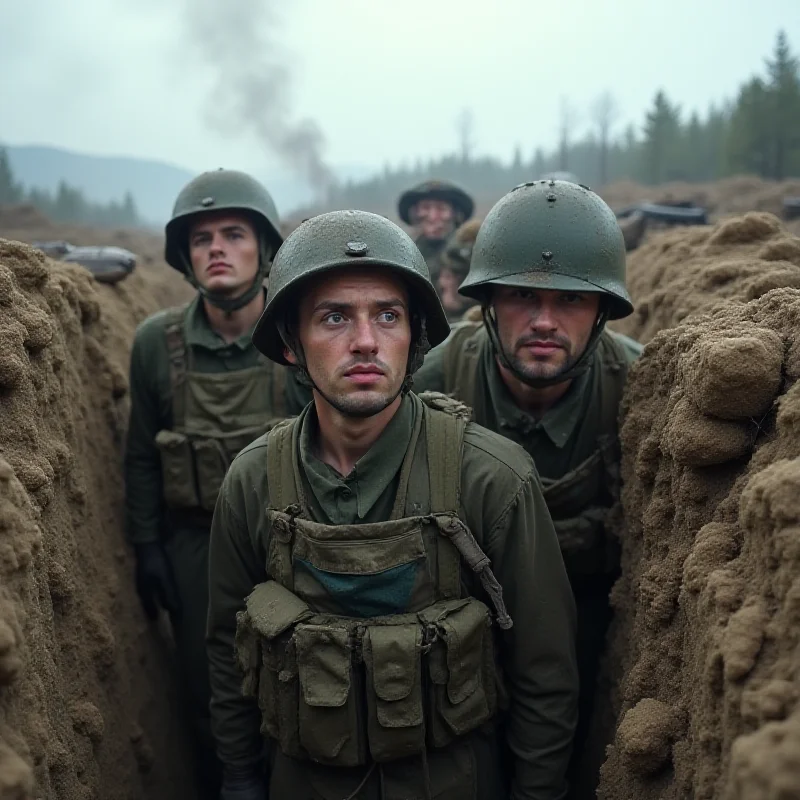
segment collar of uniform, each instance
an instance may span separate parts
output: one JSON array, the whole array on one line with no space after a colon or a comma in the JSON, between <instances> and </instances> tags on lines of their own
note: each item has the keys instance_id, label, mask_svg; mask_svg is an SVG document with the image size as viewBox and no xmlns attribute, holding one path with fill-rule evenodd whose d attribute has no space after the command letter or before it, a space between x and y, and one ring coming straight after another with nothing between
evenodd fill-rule
<instances>
[{"instance_id":1,"label":"collar of uniform","mask_svg":"<svg viewBox=\"0 0 800 800\"><path fill-rule=\"evenodd\" d=\"M251 338L255 325L231 343L226 342L222 337L211 328L201 296L198 293L188 306L185 321L185 337L187 346L198 346L212 351L216 351L231 347L236 347L243 351L252 346Z\"/></svg>"},{"instance_id":2,"label":"collar of uniform","mask_svg":"<svg viewBox=\"0 0 800 800\"><path fill-rule=\"evenodd\" d=\"M583 400L592 370L588 370L573 380L565 395L538 420L518 407L501 376L488 334L484 340L484 359L490 400L501 426L514 429L524 436L540 430L544 431L555 446L562 449L570 438L579 420Z\"/></svg>"},{"instance_id":3,"label":"collar of uniform","mask_svg":"<svg viewBox=\"0 0 800 800\"><path fill-rule=\"evenodd\" d=\"M334 507L340 502L339 493L344 485L355 494L358 518L364 519L400 470L411 438L415 420L414 404L409 397L405 396L396 412L372 447L356 463L349 475L343 476L332 467L316 457L314 442L318 432L318 420L313 404L303 421L299 436L300 460L308 482L322 508Z\"/></svg>"}]
</instances>

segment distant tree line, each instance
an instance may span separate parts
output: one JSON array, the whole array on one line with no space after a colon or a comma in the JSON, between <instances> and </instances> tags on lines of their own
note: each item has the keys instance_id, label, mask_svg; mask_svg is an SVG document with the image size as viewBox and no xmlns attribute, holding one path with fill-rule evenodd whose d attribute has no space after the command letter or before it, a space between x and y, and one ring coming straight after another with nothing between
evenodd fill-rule
<instances>
[{"instance_id":1,"label":"distant tree line","mask_svg":"<svg viewBox=\"0 0 800 800\"><path fill-rule=\"evenodd\" d=\"M560 170L575 173L582 182L597 187L626 178L649 186L671 181L703 182L745 173L777 180L800 175L800 61L793 55L785 32L780 31L771 58L766 60L764 75L755 76L741 86L737 97L720 105L712 105L704 115L694 112L688 115L661 90L657 91L640 127L630 125L622 131L614 131L619 114L613 95L607 92L598 98L590 111L591 129L583 138L573 141L577 114L565 100L562 104L558 145L551 153L538 148L529 158L519 146L506 164L495 157L474 157L474 121L469 110L462 112L456 123L459 147L452 156L393 167L386 164L382 173L367 180L348 182L333 190L328 198L328 206L385 209L407 186L430 177L455 180L480 196L499 196L521 181L536 178L545 173Z\"/></svg>"},{"instance_id":2,"label":"distant tree line","mask_svg":"<svg viewBox=\"0 0 800 800\"><path fill-rule=\"evenodd\" d=\"M14 176L6 150L0 147L0 205L12 205L29 204L35 207L51 220L58 222L86 224L104 227L135 227L142 223L132 194L127 192L121 202L113 200L106 204L88 201L81 190L61 181L55 192L34 188L26 189Z\"/></svg>"}]
</instances>

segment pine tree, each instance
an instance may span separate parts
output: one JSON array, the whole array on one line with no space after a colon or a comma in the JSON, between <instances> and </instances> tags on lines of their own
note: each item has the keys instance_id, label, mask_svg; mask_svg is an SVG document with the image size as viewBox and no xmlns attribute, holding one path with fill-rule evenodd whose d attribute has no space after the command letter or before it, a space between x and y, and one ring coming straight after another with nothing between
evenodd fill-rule
<instances>
[{"instance_id":1,"label":"pine tree","mask_svg":"<svg viewBox=\"0 0 800 800\"><path fill-rule=\"evenodd\" d=\"M23 192L22 188L15 180L6 149L0 147L0 205L10 205L18 203L23 199Z\"/></svg>"},{"instance_id":2,"label":"pine tree","mask_svg":"<svg viewBox=\"0 0 800 800\"><path fill-rule=\"evenodd\" d=\"M800 147L800 78L798 74L798 59L792 55L785 31L779 31L772 59L767 61L767 70L769 78L770 107L769 112L772 132L771 141L771 176L780 180L787 176L789 165L794 161L797 151Z\"/></svg>"}]
</instances>

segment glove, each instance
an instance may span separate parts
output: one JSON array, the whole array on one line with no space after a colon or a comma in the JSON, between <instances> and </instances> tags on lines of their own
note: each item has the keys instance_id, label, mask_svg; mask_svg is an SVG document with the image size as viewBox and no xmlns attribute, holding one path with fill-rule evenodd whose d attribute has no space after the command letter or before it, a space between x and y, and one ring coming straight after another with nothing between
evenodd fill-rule
<instances>
[{"instance_id":1,"label":"glove","mask_svg":"<svg viewBox=\"0 0 800 800\"><path fill-rule=\"evenodd\" d=\"M152 622L157 618L159 605L175 617L180 615L181 608L177 590L166 555L160 543L152 542L143 544L135 545L136 557L136 588L146 614Z\"/></svg>"},{"instance_id":2,"label":"glove","mask_svg":"<svg viewBox=\"0 0 800 800\"><path fill-rule=\"evenodd\" d=\"M267 793L264 779L262 773L256 768L225 768L223 782L220 794L220 800L267 800Z\"/></svg>"}]
</instances>

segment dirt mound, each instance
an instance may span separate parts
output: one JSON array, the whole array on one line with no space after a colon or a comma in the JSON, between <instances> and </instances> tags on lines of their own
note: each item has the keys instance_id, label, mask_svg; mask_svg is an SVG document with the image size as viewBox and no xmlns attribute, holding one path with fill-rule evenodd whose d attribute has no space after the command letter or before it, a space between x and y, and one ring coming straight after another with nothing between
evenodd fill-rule
<instances>
[{"instance_id":1,"label":"dirt mound","mask_svg":"<svg viewBox=\"0 0 800 800\"><path fill-rule=\"evenodd\" d=\"M800 241L776 216L763 212L752 212L711 226L677 229L660 233L628 257L628 287L635 306L634 315L613 324L614 328L646 343L659 331L676 325L693 313L707 310L722 300L748 302L775 288L800 286Z\"/></svg>"},{"instance_id":2,"label":"dirt mound","mask_svg":"<svg viewBox=\"0 0 800 800\"><path fill-rule=\"evenodd\" d=\"M127 362L134 326L148 313L186 293L179 275L142 270L118 286L100 286L81 267L53 262L26 245L0 239L0 603L0 799L193 798L188 747L171 674L167 641L147 626L132 584L133 565L122 536L121 450L127 411Z\"/></svg>"},{"instance_id":3,"label":"dirt mound","mask_svg":"<svg viewBox=\"0 0 800 800\"><path fill-rule=\"evenodd\" d=\"M758 290L750 303L722 303L714 310L656 335L633 370L622 409L623 487L623 574L612 595L616 613L611 651L619 681L619 724L602 773L600 796L611 799L725 798L734 800L800 797L800 404L800 289ZM733 285L748 285L747 264L754 271L782 264L787 271L795 262L762 258L770 247L788 256L800 243L782 238L772 217L749 215L733 227L720 226L691 243L684 266L690 271L697 263L705 273L728 271ZM716 263L692 257L718 247ZM730 245L739 247L754 254L735 260Z\"/></svg>"}]
</instances>

